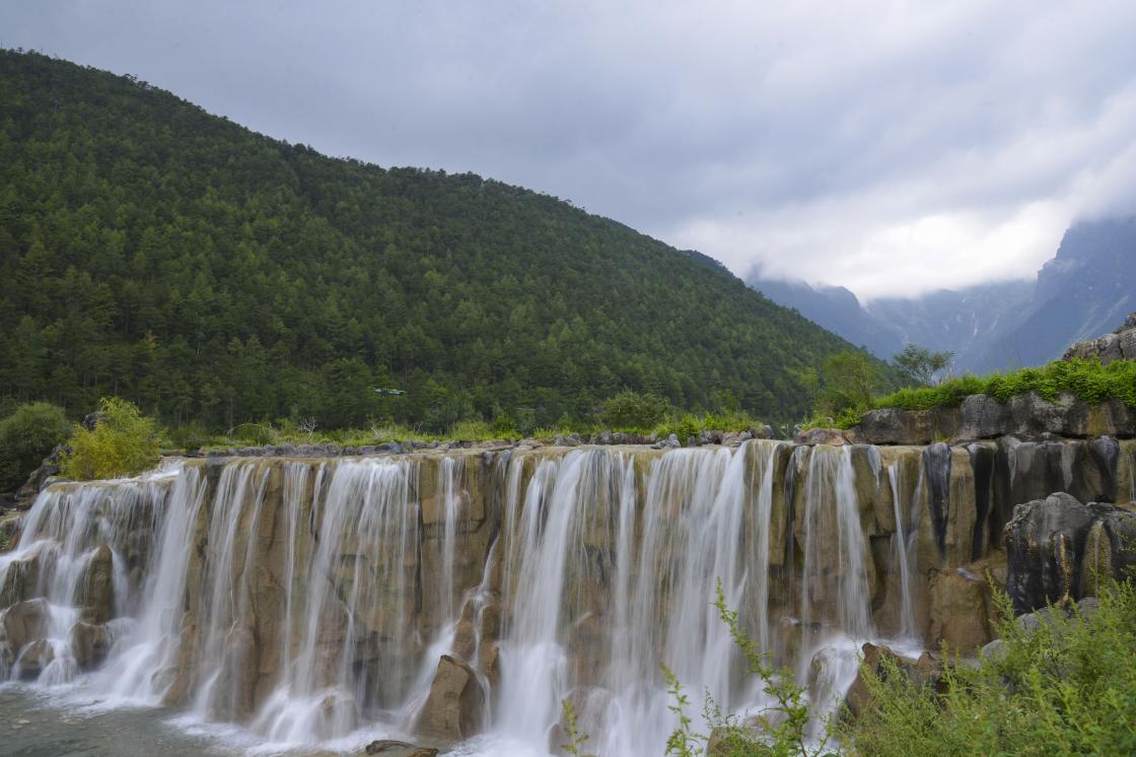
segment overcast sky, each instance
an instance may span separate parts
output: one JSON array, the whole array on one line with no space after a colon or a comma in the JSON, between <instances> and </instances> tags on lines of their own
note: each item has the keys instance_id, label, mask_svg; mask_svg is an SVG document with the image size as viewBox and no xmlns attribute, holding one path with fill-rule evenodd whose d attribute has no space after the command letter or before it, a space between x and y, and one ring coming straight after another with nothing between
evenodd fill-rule
<instances>
[{"instance_id":1,"label":"overcast sky","mask_svg":"<svg viewBox=\"0 0 1136 757\"><path fill-rule=\"evenodd\" d=\"M29 48L120 73L130 73L266 134L372 162L471 171L556 195L681 247L699 248L743 276L757 262L774 275L847 286L861 296L912 295L934 288L1029 276L1052 254L1071 220L1136 210L1136 2L740 2L379 2L320 2L5 0L0 6L0 46Z\"/></svg>"}]
</instances>

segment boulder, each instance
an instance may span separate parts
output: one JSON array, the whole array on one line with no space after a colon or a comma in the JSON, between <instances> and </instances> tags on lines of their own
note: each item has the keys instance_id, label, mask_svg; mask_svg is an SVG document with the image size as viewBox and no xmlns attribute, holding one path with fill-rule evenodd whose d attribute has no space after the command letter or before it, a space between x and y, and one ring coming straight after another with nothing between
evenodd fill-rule
<instances>
[{"instance_id":1,"label":"boulder","mask_svg":"<svg viewBox=\"0 0 1136 757\"><path fill-rule=\"evenodd\" d=\"M726 726L717 726L712 729L707 739L705 754L709 757L729 757L740 754L749 754L753 749L755 745L763 743L763 731L755 725L741 724L735 724ZM773 720L771 712L766 716Z\"/></svg>"},{"instance_id":2,"label":"boulder","mask_svg":"<svg viewBox=\"0 0 1136 757\"><path fill-rule=\"evenodd\" d=\"M1077 599L1095 592L1098 582L1105 577L1122 578L1136 562L1136 513L1108 504L1097 503L1083 504L1068 494L1056 493L1043 500L1036 500L1016 506L1012 520L1005 525L1004 536L1008 560L1007 590L1018 613L1027 613L1054 603Z\"/></svg>"},{"instance_id":3,"label":"boulder","mask_svg":"<svg viewBox=\"0 0 1136 757\"><path fill-rule=\"evenodd\" d=\"M1088 507L1066 493L1058 492L1042 500L1035 500L1015 507L1013 518L1005 525L1004 536L1008 561L1007 589L1017 612L1024 613L1061 600L1076 589L1078 564L1074 545L1083 544L1095 518Z\"/></svg>"},{"instance_id":4,"label":"boulder","mask_svg":"<svg viewBox=\"0 0 1136 757\"><path fill-rule=\"evenodd\" d=\"M32 642L44 638L49 622L49 608L46 599L39 598L20 602L9 607L3 614L3 629L4 639L14 655L18 653L23 647Z\"/></svg>"},{"instance_id":5,"label":"boulder","mask_svg":"<svg viewBox=\"0 0 1136 757\"><path fill-rule=\"evenodd\" d=\"M20 510L26 510L31 507L39 493L60 473L62 460L65 455L70 452L70 448L64 444L59 444L52 451L30 475L28 479L16 492L16 507Z\"/></svg>"},{"instance_id":6,"label":"boulder","mask_svg":"<svg viewBox=\"0 0 1136 757\"><path fill-rule=\"evenodd\" d=\"M983 578L969 570L960 569L935 574L930 584L930 626L928 635L932 645L942 644L959 653L969 654L987 644L992 638L988 600L989 588Z\"/></svg>"},{"instance_id":7,"label":"boulder","mask_svg":"<svg viewBox=\"0 0 1136 757\"><path fill-rule=\"evenodd\" d=\"M37 679L40 675L55 659L54 648L48 640L42 638L34 641L25 647L18 657L16 667L16 676L22 680L29 681Z\"/></svg>"},{"instance_id":8,"label":"boulder","mask_svg":"<svg viewBox=\"0 0 1136 757\"><path fill-rule=\"evenodd\" d=\"M35 593L40 571L40 554L36 552L26 558L14 559L10 562L0 578L0 607L10 606L30 597Z\"/></svg>"},{"instance_id":9,"label":"boulder","mask_svg":"<svg viewBox=\"0 0 1136 757\"><path fill-rule=\"evenodd\" d=\"M435 748L425 747L395 740L378 740L367 744L364 751L368 755L381 755L385 757L436 757L439 750Z\"/></svg>"},{"instance_id":10,"label":"boulder","mask_svg":"<svg viewBox=\"0 0 1136 757\"><path fill-rule=\"evenodd\" d=\"M979 652L979 658L982 660L1001 661L1008 655L1008 646L1003 639L998 638L991 641L981 648Z\"/></svg>"},{"instance_id":11,"label":"boulder","mask_svg":"<svg viewBox=\"0 0 1136 757\"><path fill-rule=\"evenodd\" d=\"M439 661L430 691L418 717L416 732L422 735L451 742L461 741L479 733L484 725L485 707L485 693L475 671L467 664L449 655L443 655Z\"/></svg>"},{"instance_id":12,"label":"boulder","mask_svg":"<svg viewBox=\"0 0 1136 757\"><path fill-rule=\"evenodd\" d=\"M1009 426L1010 416L1008 408L992 397L985 395L972 395L965 398L960 407L960 425L957 435L960 439L974 440L992 438L1003 434Z\"/></svg>"},{"instance_id":13,"label":"boulder","mask_svg":"<svg viewBox=\"0 0 1136 757\"><path fill-rule=\"evenodd\" d=\"M90 556L78 584L76 600L76 604L82 608L82 616L85 621L96 624L105 623L114 616L113 566L113 553L107 545L102 544Z\"/></svg>"},{"instance_id":14,"label":"boulder","mask_svg":"<svg viewBox=\"0 0 1136 757\"><path fill-rule=\"evenodd\" d=\"M88 670L98 666L104 661L114 641L106 625L88 623L80 621L73 626L69 634L72 653L78 666L83 670Z\"/></svg>"},{"instance_id":15,"label":"boulder","mask_svg":"<svg viewBox=\"0 0 1136 757\"><path fill-rule=\"evenodd\" d=\"M815 428L802 431L796 435L795 444L812 446L821 445L842 446L849 443L845 432L839 429Z\"/></svg>"},{"instance_id":16,"label":"boulder","mask_svg":"<svg viewBox=\"0 0 1136 757\"><path fill-rule=\"evenodd\" d=\"M929 686L937 685L941 674L941 666L937 659L925 653L914 661L900 656L886 646L865 643L861 648L862 660L858 674L845 696L846 715L854 719L863 713L872 704L872 696L866 678L869 673L881 677L885 674L884 661L889 659L902 674L918 685Z\"/></svg>"},{"instance_id":17,"label":"boulder","mask_svg":"<svg viewBox=\"0 0 1136 757\"><path fill-rule=\"evenodd\" d=\"M18 545L21 533L23 516L21 512L14 510L4 514L0 519L0 553L9 551ZM9 504L14 506L14 502Z\"/></svg>"}]
</instances>

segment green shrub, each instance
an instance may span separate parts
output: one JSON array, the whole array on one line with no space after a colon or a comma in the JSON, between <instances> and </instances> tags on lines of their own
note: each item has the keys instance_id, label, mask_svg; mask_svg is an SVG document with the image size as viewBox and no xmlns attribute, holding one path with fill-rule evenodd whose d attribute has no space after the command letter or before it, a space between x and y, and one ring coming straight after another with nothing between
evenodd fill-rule
<instances>
[{"instance_id":1,"label":"green shrub","mask_svg":"<svg viewBox=\"0 0 1136 757\"><path fill-rule=\"evenodd\" d=\"M650 393L641 393L629 390L625 390L606 400L602 405L597 417L601 425L613 430L645 431L652 428L662 420L669 410L669 404L666 399Z\"/></svg>"},{"instance_id":2,"label":"green shrub","mask_svg":"<svg viewBox=\"0 0 1136 757\"><path fill-rule=\"evenodd\" d=\"M47 402L35 402L18 406L9 416L0 421L0 491L13 491L22 485L54 447L66 439L70 431L70 426L62 409Z\"/></svg>"},{"instance_id":3,"label":"green shrub","mask_svg":"<svg viewBox=\"0 0 1136 757\"><path fill-rule=\"evenodd\" d=\"M156 465L160 457L160 438L156 422L142 414L136 406L127 400L111 397L100 400L99 417L93 431L77 425L69 441L71 452L63 461L62 472L69 478L81 480L110 478L137 474Z\"/></svg>"},{"instance_id":4,"label":"green shrub","mask_svg":"<svg viewBox=\"0 0 1136 757\"><path fill-rule=\"evenodd\" d=\"M976 666L949 661L938 688L917 685L886 660L880 674L865 670L871 702L855 721L845 721L837 731L843 747L852 754L895 756L917 754L956 755L989 754L1055 755L1136 753L1136 592L1130 584L1111 584L1101 592L1099 609L1094 613L1068 615L1060 608L1052 608L1038 630L1025 631L1015 622L1007 596L999 597L1003 620L999 630L1005 645L1005 655L991 655Z\"/></svg>"},{"instance_id":5,"label":"green shrub","mask_svg":"<svg viewBox=\"0 0 1136 757\"><path fill-rule=\"evenodd\" d=\"M263 446L275 443L277 435L274 429L269 424L253 423L243 423L236 426L229 432L229 436L235 441L254 446Z\"/></svg>"},{"instance_id":6,"label":"green shrub","mask_svg":"<svg viewBox=\"0 0 1136 757\"><path fill-rule=\"evenodd\" d=\"M454 424L448 432L448 437L457 441L478 441L487 440L495 438L493 430L489 424L483 420L475 419L467 419Z\"/></svg>"},{"instance_id":7,"label":"green shrub","mask_svg":"<svg viewBox=\"0 0 1136 757\"><path fill-rule=\"evenodd\" d=\"M215 441L215 437L200 423L195 422L167 430L163 445L178 450L193 451L212 445Z\"/></svg>"}]
</instances>

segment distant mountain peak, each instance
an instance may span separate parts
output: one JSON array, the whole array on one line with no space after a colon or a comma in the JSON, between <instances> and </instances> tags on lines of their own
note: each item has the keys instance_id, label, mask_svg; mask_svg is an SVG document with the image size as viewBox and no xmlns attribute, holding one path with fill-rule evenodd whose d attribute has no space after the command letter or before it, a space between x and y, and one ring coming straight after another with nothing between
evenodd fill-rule
<instances>
[{"instance_id":1,"label":"distant mountain peak","mask_svg":"<svg viewBox=\"0 0 1136 757\"><path fill-rule=\"evenodd\" d=\"M765 276L758 266L746 281L778 303L796 309L807 318L857 344L863 344L881 358L888 358L909 342L956 353L955 370L984 372L1044 363L1059 357L1072 342L1102 333L1136 307L1136 215L1077 222L1067 230L1054 257L1043 265L1035 280L994 282L958 289L941 289L913 298L879 298L862 304L843 287L818 287L799 282L781 282Z\"/></svg>"}]
</instances>

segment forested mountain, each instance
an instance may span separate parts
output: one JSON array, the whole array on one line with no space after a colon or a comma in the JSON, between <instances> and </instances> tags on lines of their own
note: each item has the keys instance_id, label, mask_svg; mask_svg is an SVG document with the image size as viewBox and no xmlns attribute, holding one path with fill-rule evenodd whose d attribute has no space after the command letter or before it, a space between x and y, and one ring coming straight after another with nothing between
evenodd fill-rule
<instances>
[{"instance_id":1,"label":"forested mountain","mask_svg":"<svg viewBox=\"0 0 1136 757\"><path fill-rule=\"evenodd\" d=\"M510 416L527 425L586 416L599 401L623 388L658 392L683 408L739 407L769 419L798 419L809 407L802 374L848 344L750 290L724 269L549 196L481 178L416 169L384 169L266 138L140 81L33 54L0 50L0 392L8 402L43 397L83 413L103 394L124 395L173 424L197 419L216 428L254 419L315 417L323 427L362 423L381 414L439 429L459 418ZM405 389L401 396L380 396L373 387Z\"/></svg>"}]
</instances>

